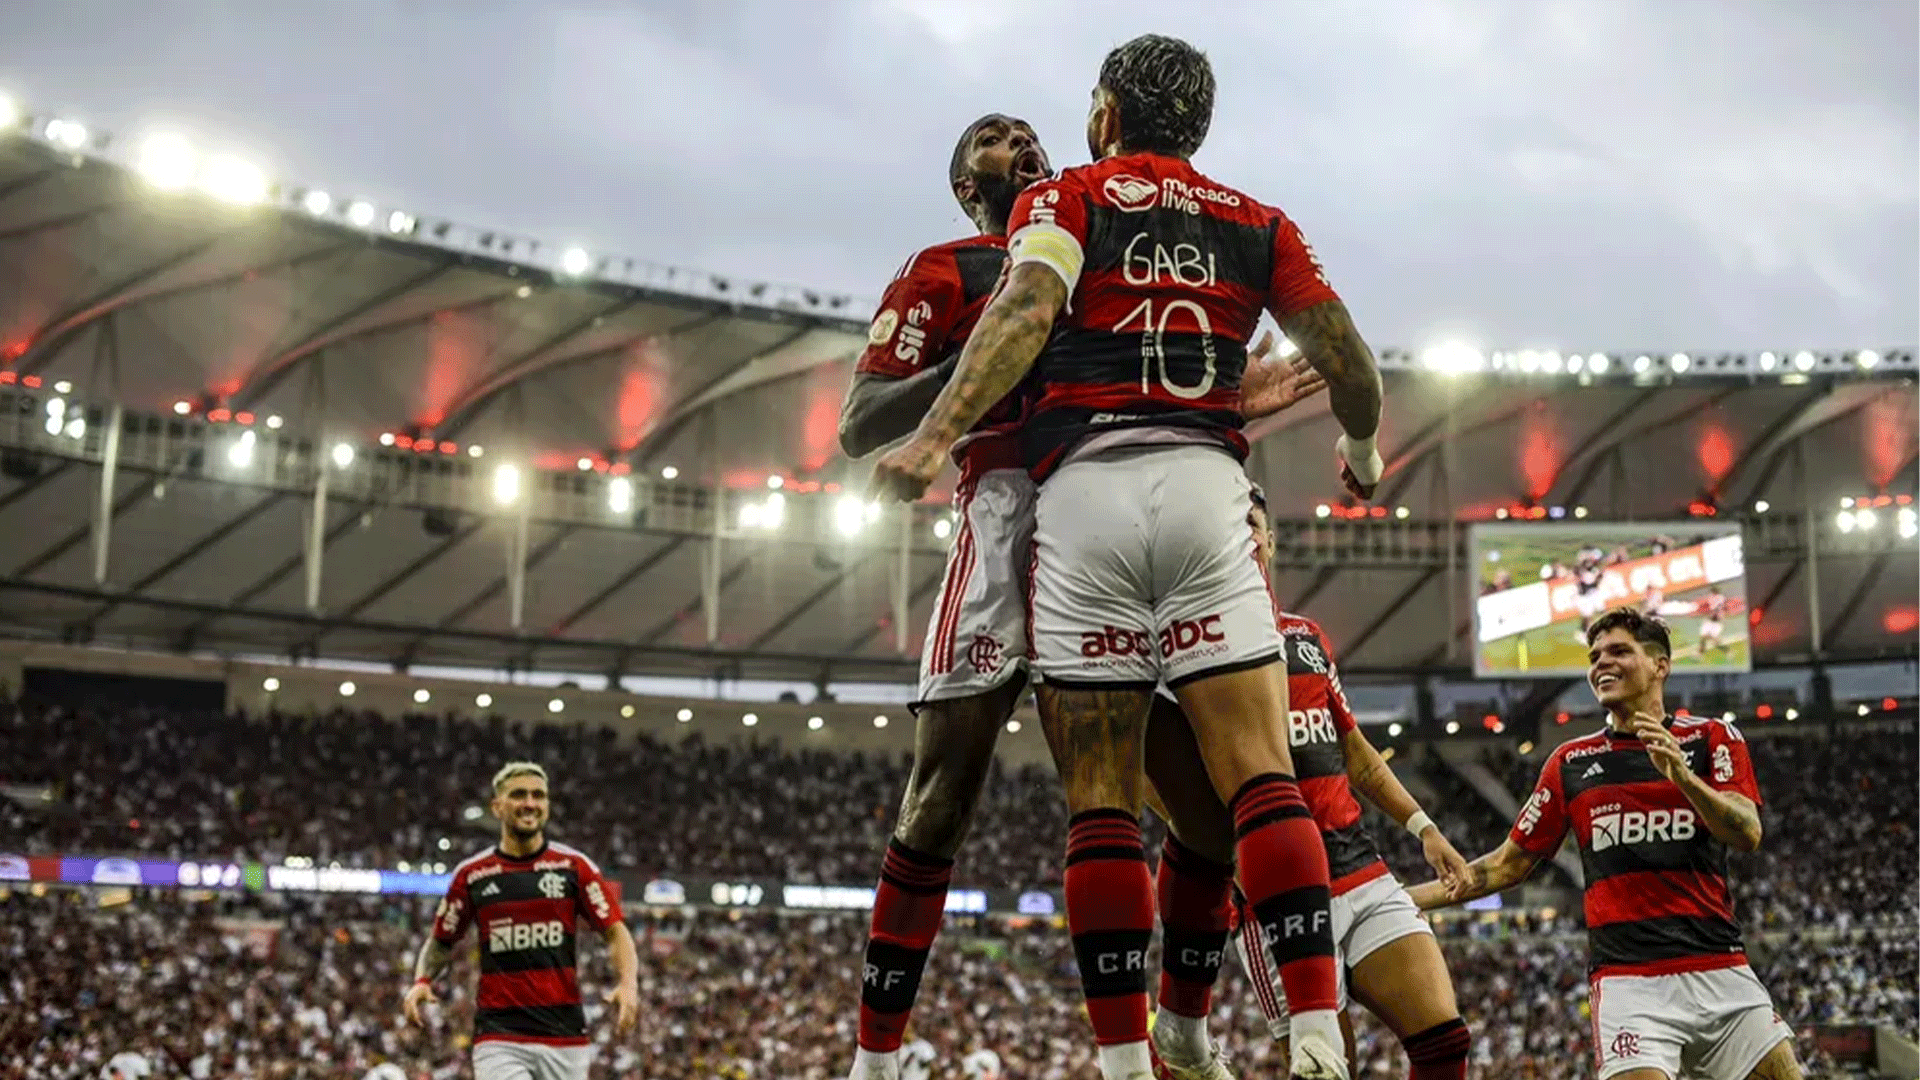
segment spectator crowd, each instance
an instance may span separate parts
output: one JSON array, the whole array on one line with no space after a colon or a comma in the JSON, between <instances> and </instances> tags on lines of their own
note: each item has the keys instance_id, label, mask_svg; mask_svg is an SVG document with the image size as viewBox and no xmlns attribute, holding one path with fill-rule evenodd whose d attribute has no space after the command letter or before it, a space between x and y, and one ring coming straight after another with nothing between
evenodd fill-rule
<instances>
[{"instance_id":1,"label":"spectator crowd","mask_svg":"<svg viewBox=\"0 0 1920 1080\"><path fill-rule=\"evenodd\" d=\"M610 732L419 717L234 718L176 710L30 702L0 719L0 781L54 788L53 806L31 809L0 798L0 850L128 852L273 860L295 854L367 867L435 857L440 836L458 836L456 855L485 842L465 815L502 759L534 757L555 773L555 831L611 867L858 884L873 877L907 766L895 758L612 739ZM463 956L427 1032L404 1027L398 1005L431 902L407 898L191 897L181 893L16 891L0 900L0 1080L95 1078L112 1054L133 1049L156 1064L155 1078L355 1079L388 1060L414 1078L464 1078L474 975ZM1751 740L1766 801L1767 844L1733 871L1759 974L1795 1025L1877 1021L1915 1036L1915 930L1920 914L1915 858L1916 742L1911 724L1897 731ZM814 1080L843 1076L853 1042L863 915L651 912L632 906L642 960L642 1031L598 1053L595 1078ZM1048 920L957 920L937 946L912 1034L937 1050L936 1076L958 1076L961 1057L982 1046L1000 1055L1006 1077L1051 1080L1095 1075L1068 938ZM1472 1077L1524 1080L1590 1075L1584 948L1575 919L1500 914L1446 924L1441 935L1463 1009L1478 1036ZM1053 781L1042 769L997 770L958 875L964 885L1043 885L1056 881L1064 817ZM1215 1025L1244 1075L1273 1075L1279 1066L1246 981L1229 966ZM1424 762L1424 785L1442 796L1435 813L1470 859L1496 844L1506 825L1435 758ZM1406 1066L1392 1037L1360 1015L1361 1077L1403 1076ZM608 1038L597 995L611 980L602 948L583 944L590 1021ZM1401 873L1425 879L1417 847L1376 817L1374 832ZM1486 763L1522 795L1540 761L1502 751ZM1844 1075L1805 1044L1815 1076Z\"/></svg>"}]
</instances>

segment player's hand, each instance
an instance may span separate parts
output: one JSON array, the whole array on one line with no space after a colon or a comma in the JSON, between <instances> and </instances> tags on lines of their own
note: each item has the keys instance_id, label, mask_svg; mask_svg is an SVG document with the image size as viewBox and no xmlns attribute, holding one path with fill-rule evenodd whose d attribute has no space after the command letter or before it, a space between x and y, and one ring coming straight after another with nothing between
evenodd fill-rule
<instances>
[{"instance_id":1,"label":"player's hand","mask_svg":"<svg viewBox=\"0 0 1920 1080\"><path fill-rule=\"evenodd\" d=\"M1668 780L1679 784L1691 770L1686 755L1671 732L1667 730L1661 720L1643 712L1636 712L1632 719L1633 730L1640 737L1656 769Z\"/></svg>"},{"instance_id":2,"label":"player's hand","mask_svg":"<svg viewBox=\"0 0 1920 1080\"><path fill-rule=\"evenodd\" d=\"M1274 335L1268 330L1249 353L1240 388L1240 409L1244 420L1250 421L1278 413L1327 388L1327 383L1302 356L1297 355L1290 361L1279 357L1274 350Z\"/></svg>"},{"instance_id":3,"label":"player's hand","mask_svg":"<svg viewBox=\"0 0 1920 1080\"><path fill-rule=\"evenodd\" d=\"M427 1026L422 1008L423 1004L431 1002L437 1004L439 1000L434 992L430 983L416 982L407 992L403 999L403 1010L406 1020L415 1027L423 1029Z\"/></svg>"},{"instance_id":4,"label":"player's hand","mask_svg":"<svg viewBox=\"0 0 1920 1080\"><path fill-rule=\"evenodd\" d=\"M1421 836L1424 858L1439 876L1439 881L1450 898L1457 898L1466 888L1469 882L1468 863L1436 826L1425 830Z\"/></svg>"},{"instance_id":5,"label":"player's hand","mask_svg":"<svg viewBox=\"0 0 1920 1080\"><path fill-rule=\"evenodd\" d=\"M1385 464L1378 451L1373 437L1363 440L1355 440L1343 434L1336 443L1336 452L1341 461L1340 479L1347 491L1362 501L1370 500L1384 472Z\"/></svg>"},{"instance_id":6,"label":"player's hand","mask_svg":"<svg viewBox=\"0 0 1920 1080\"><path fill-rule=\"evenodd\" d=\"M617 1036L624 1037L633 1030L637 1023L639 1008L637 982L633 980L624 980L606 995L606 1000L616 1007L615 1031Z\"/></svg>"},{"instance_id":7,"label":"player's hand","mask_svg":"<svg viewBox=\"0 0 1920 1080\"><path fill-rule=\"evenodd\" d=\"M883 455L876 464L870 492L874 499L913 502L918 500L942 470L949 447L939 446L917 434L906 442Z\"/></svg>"}]
</instances>

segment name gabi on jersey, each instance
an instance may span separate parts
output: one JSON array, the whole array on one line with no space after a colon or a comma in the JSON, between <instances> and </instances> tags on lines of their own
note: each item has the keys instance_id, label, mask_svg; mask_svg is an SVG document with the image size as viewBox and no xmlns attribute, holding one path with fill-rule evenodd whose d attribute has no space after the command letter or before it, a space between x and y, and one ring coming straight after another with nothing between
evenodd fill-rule
<instances>
[{"instance_id":1,"label":"name gabi on jersey","mask_svg":"<svg viewBox=\"0 0 1920 1080\"><path fill-rule=\"evenodd\" d=\"M1661 842L1680 842L1692 839L1696 833L1697 818L1694 811L1686 809L1639 811L1622 811L1618 804L1598 807L1590 820L1589 849L1595 853L1620 845Z\"/></svg>"},{"instance_id":2,"label":"name gabi on jersey","mask_svg":"<svg viewBox=\"0 0 1920 1080\"><path fill-rule=\"evenodd\" d=\"M489 953L515 952L532 949L550 949L562 947L565 937L565 924L557 919L535 922L516 922L503 920L489 924Z\"/></svg>"}]
</instances>

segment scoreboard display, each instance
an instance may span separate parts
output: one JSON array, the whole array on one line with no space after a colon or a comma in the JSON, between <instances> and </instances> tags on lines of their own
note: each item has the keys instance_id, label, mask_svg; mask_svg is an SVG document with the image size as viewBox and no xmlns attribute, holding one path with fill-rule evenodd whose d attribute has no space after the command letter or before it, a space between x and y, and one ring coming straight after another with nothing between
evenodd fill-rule
<instances>
[{"instance_id":1,"label":"scoreboard display","mask_svg":"<svg viewBox=\"0 0 1920 1080\"><path fill-rule=\"evenodd\" d=\"M1474 525L1469 542L1474 571L1474 667L1478 678L1583 676L1588 666L1584 627L1605 610L1628 605L1665 619L1672 633L1675 673L1747 672L1752 667L1741 529L1738 524L1689 521L1641 524L1535 523L1485 523Z\"/></svg>"}]
</instances>

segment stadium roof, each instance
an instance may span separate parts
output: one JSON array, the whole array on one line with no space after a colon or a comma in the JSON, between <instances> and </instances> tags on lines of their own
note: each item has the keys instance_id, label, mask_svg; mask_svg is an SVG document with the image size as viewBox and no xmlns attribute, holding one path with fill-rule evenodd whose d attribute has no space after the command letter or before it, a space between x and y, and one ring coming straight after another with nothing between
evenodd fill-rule
<instances>
[{"instance_id":1,"label":"stadium roof","mask_svg":"<svg viewBox=\"0 0 1920 1080\"><path fill-rule=\"evenodd\" d=\"M864 331L867 303L613 258L271 183L234 162L192 169L41 116L0 139L0 378L17 411L1 421L0 614L21 633L168 647L602 672L901 677L909 671L942 563L940 512L925 507L898 529L837 505L865 474L836 451L837 406ZM1912 655L1919 588L1911 536L1897 536L1898 496L1915 491L1916 401L1912 350L1814 352L1786 342L1780 353L1717 356L1494 354L1459 348L1382 355L1390 370L1383 517L1349 521L1333 474L1334 424L1321 399L1260 425L1253 467L1288 535L1279 599L1323 621L1351 670L1400 670L1465 662L1445 641L1467 612L1464 573L1450 577L1438 520L1585 511L1589 520L1665 521L1709 513L1751 519L1749 599L1766 613L1755 633L1763 660L1807 653L1815 620L1832 655ZM107 573L96 579L93 533L107 407L119 404L133 422L118 453ZM501 463L529 470L530 506L516 511L485 496ZM1884 524L1839 532L1839 499L1885 495ZM314 533L312 487L338 446L352 448ZM763 506L772 476L791 499L779 530L742 523ZM309 609L301 553L311 534L325 551L319 606ZM1798 513L1812 509L1822 557L1810 572ZM53 397L92 430L41 423ZM617 479L634 511L604 511ZM525 554L524 579L507 569L512 550ZM219 453L245 437L248 462ZM716 504L724 541L710 559ZM902 600L907 648L895 647Z\"/></svg>"}]
</instances>

